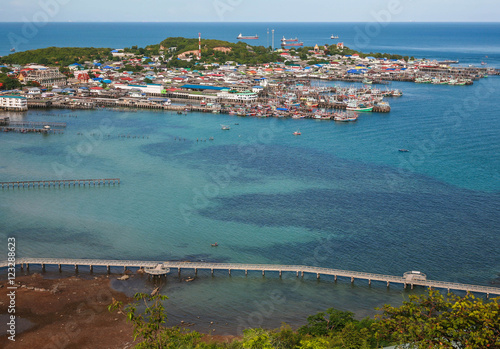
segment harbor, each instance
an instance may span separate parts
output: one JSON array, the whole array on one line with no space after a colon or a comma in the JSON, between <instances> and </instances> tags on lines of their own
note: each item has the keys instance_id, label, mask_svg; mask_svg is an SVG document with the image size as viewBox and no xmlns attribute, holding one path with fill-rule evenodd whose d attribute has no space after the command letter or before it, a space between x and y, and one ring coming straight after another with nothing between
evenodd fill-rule
<instances>
[{"instance_id":1,"label":"harbor","mask_svg":"<svg viewBox=\"0 0 500 349\"><path fill-rule=\"evenodd\" d=\"M197 323L192 329L204 333L240 335L245 328L275 329L287 322L294 330L306 324L307 317L330 308L354 313L355 319L373 318L385 303L399 308L410 296L425 296L429 288L463 297L469 292L485 303L500 295L499 244L492 237L499 223L498 165L494 150L498 148L498 119L495 96L499 88L496 25L450 25L390 23L362 49L368 57L355 57L345 48L342 57L327 53L323 44L336 45L335 35L348 46L353 43L355 25L313 23L300 26L285 23L276 31L275 54L263 63L251 53L262 54L257 45L267 46L262 24L227 23L195 27L191 24L95 25L100 34L92 38L83 31L54 32L52 24L40 29L37 39L17 49L21 53L35 44L41 48L51 39L58 48L78 36L85 47L126 48L137 35L145 35L139 46L115 53L90 51L55 62L39 53L18 64L3 63L11 79L36 77L36 71L53 66L60 70L55 83L28 83L1 93L26 98L26 109L0 111L16 128L59 129L61 134L1 132L3 160L0 169L3 183L0 223L4 238L16 238L16 284L19 288L18 315L22 318L23 292L42 306L42 297L69 300L74 289L52 294L52 283L75 286L88 280L90 294L98 297L97 279L128 296L137 292L167 295L168 326ZM230 52L221 51L229 44L201 42L202 58L181 42L159 42L176 30L187 39L201 32L218 40L233 40L240 44ZM282 35L287 43L304 42L304 46L280 48ZM40 327L20 335L26 344L26 335L39 336ZM235 41L239 33L260 38ZM53 182L57 180L89 179L83 183ZM169 59L175 48L180 56L187 50L195 53ZM113 184L89 181L102 179L120 179ZM383 51L410 58L381 57ZM63 316L54 333L69 321ZM489 42L473 39L479 31ZM105 311L113 328L115 315ZM118 40L105 38L116 32ZM45 39L44 29L53 33Z\"/></svg>"}]
</instances>

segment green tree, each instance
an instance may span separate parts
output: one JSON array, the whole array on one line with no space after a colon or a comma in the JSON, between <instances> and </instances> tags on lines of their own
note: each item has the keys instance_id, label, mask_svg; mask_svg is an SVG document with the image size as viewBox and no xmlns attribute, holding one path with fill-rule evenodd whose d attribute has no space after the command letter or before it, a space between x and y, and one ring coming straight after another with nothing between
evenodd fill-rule
<instances>
[{"instance_id":1,"label":"green tree","mask_svg":"<svg viewBox=\"0 0 500 349\"><path fill-rule=\"evenodd\" d=\"M23 85L16 79L10 77L5 74L0 74L0 90L10 90L19 88Z\"/></svg>"},{"instance_id":2,"label":"green tree","mask_svg":"<svg viewBox=\"0 0 500 349\"><path fill-rule=\"evenodd\" d=\"M436 290L430 290L426 295L413 296L400 307L393 307L387 304L381 309L383 312L374 326L377 332L378 337L395 341L400 344L408 344L415 348L500 348L500 321L499 298L486 301L471 294L461 297L450 293L446 297Z\"/></svg>"},{"instance_id":3,"label":"green tree","mask_svg":"<svg viewBox=\"0 0 500 349\"><path fill-rule=\"evenodd\" d=\"M165 340L164 336L162 334L163 327L167 320L167 315L163 303L168 297L160 294L152 295L154 296L142 293L137 293L134 297L137 303L131 303L124 308L122 303L114 300L112 304L107 308L111 311L120 310L126 314L128 321L132 322L134 329L134 340L142 339L138 348L164 348ZM145 307L144 315L137 312L137 308L141 302Z\"/></svg>"},{"instance_id":4,"label":"green tree","mask_svg":"<svg viewBox=\"0 0 500 349\"><path fill-rule=\"evenodd\" d=\"M248 349L273 349L274 347L271 342L271 338L269 332L261 328L251 329L244 330L244 337L242 343L243 348Z\"/></svg>"},{"instance_id":5,"label":"green tree","mask_svg":"<svg viewBox=\"0 0 500 349\"><path fill-rule=\"evenodd\" d=\"M355 321L352 312L345 311L341 311L333 308L328 308L325 312L321 312L315 315L309 316L307 319L308 324L304 326L299 329L299 333L304 334L308 334L314 336L326 336L330 334L339 332L349 323Z\"/></svg>"}]
</instances>

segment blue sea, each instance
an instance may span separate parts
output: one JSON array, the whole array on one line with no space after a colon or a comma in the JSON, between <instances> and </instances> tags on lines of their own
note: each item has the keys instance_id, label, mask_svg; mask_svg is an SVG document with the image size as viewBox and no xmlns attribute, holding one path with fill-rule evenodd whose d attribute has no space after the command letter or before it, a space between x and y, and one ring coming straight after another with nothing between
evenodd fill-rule
<instances>
[{"instance_id":1,"label":"blue sea","mask_svg":"<svg viewBox=\"0 0 500 349\"><path fill-rule=\"evenodd\" d=\"M353 125L314 120L240 118L236 116L193 113L186 115L154 111L106 110L93 111L31 110L24 114L0 112L16 120L67 122L64 135L6 134L0 134L0 181L69 178L121 178L120 186L103 187L0 190L0 238L17 237L17 256L159 260L215 261L219 262L301 264L396 275L412 270L424 271L430 279L486 285L500 284L500 116L498 109L500 78L495 76L476 81L473 86L425 85L395 82L387 87L402 89L404 97L389 99L392 109L388 114L366 113ZM279 327L282 321L298 327L307 316L330 307L354 311L359 318L373 314L383 303L400 304L412 293L421 293L421 289L410 291L396 285L386 288L384 284L321 278L266 274L220 273L199 272L195 282L182 281L193 272L183 271L181 280L170 274L162 289L170 298L167 306L172 326L183 320L196 323L195 329L207 331L215 327L217 334L235 334L245 327ZM73 24L47 24L19 50L51 46L87 46L120 48L125 46L154 44L169 36L203 37L234 41L238 33L261 36L257 43L266 45L267 27L276 29L276 36L298 37L307 44L328 43L330 34L338 34L348 47L365 23L251 24L222 23L128 24ZM427 58L456 59L465 64L500 66L500 24L394 24L383 27L378 36L371 39L364 51L380 51ZM113 286L128 293L153 289L153 284L139 275L126 282L113 281ZM8 33L21 31L22 24L0 24L0 53L9 54ZM221 131L221 124L230 125L231 131ZM299 138L291 134L298 129L303 133ZM70 266L62 274L73 275ZM6 257L6 244L0 255Z\"/></svg>"}]
</instances>

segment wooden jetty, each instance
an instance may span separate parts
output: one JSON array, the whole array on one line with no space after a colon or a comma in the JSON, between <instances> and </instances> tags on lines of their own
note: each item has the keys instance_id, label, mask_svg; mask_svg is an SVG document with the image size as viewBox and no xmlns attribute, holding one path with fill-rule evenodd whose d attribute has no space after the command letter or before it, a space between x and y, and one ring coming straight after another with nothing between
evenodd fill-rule
<instances>
[{"instance_id":1,"label":"wooden jetty","mask_svg":"<svg viewBox=\"0 0 500 349\"><path fill-rule=\"evenodd\" d=\"M35 187L39 188L52 187L67 187L65 186L72 187L81 186L85 187L87 185L97 187L95 186L116 185L120 184L120 178L105 178L103 179L82 179L52 180L42 180L22 181L18 181L0 182L2 189L6 188L9 189L10 187L15 188L26 188Z\"/></svg>"},{"instance_id":2,"label":"wooden jetty","mask_svg":"<svg viewBox=\"0 0 500 349\"><path fill-rule=\"evenodd\" d=\"M10 121L9 120L8 125L13 126L21 126L30 128L39 127L49 126L52 127L64 128L67 126L66 123L60 122L55 122L35 121Z\"/></svg>"},{"instance_id":3,"label":"wooden jetty","mask_svg":"<svg viewBox=\"0 0 500 349\"><path fill-rule=\"evenodd\" d=\"M18 127L4 126L0 126L0 132L14 132L26 134L30 133L47 134L51 133L58 134L62 134L64 133L63 129L55 128L48 128L50 129L42 128L34 128Z\"/></svg>"},{"instance_id":4,"label":"wooden jetty","mask_svg":"<svg viewBox=\"0 0 500 349\"><path fill-rule=\"evenodd\" d=\"M150 275L159 276L168 274L171 269L176 269L180 277L182 269L194 270L195 274L200 270L210 270L213 276L215 270L227 271L229 276L234 271L243 271L247 276L249 271L259 271L264 277L266 272L275 272L281 277L283 272L288 272L303 277L305 273L316 275L317 280L323 275L333 276L335 281L340 277L350 279L352 284L356 279L368 281L369 286L373 281L384 282L389 288L390 284L402 284L405 288L417 286L444 289L448 291L461 291L479 293L490 295L500 295L500 288L442 281L428 280L425 275L419 272L409 272L401 276L387 275L335 269L320 267L297 265L244 264L234 263L209 263L205 262L155 261L120 260L78 259L54 258L18 258L15 263L22 268L28 268L32 265L40 265L44 271L46 265L57 265L60 271L63 265L72 265L77 271L79 266L87 266L91 272L95 266L106 267L109 273L111 267L136 268L140 268ZM7 261L1 261L0 268L9 266Z\"/></svg>"}]
</instances>

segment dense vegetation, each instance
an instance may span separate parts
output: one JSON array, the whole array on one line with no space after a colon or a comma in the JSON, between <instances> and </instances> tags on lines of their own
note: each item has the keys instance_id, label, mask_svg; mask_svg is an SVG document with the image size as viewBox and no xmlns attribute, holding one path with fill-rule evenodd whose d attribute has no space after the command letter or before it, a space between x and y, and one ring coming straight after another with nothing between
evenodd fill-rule
<instances>
[{"instance_id":1,"label":"dense vegetation","mask_svg":"<svg viewBox=\"0 0 500 349\"><path fill-rule=\"evenodd\" d=\"M163 55L165 59L165 66L173 68L192 68L199 67L198 63L223 63L230 61L241 64L254 65L258 64L285 61L277 52L272 52L270 48L259 46L251 46L243 42L233 43L219 40L201 39L202 57L201 62L195 59L190 61L176 59L180 55L189 51L197 51L199 46L198 39L191 39L179 37L170 37L155 45L151 45L141 48L134 46L124 49L124 53L131 53L140 57L149 57L155 55ZM49 47L49 48L33 50L15 53L0 58L0 63L15 64L23 64L34 63L60 66L64 67L74 63L82 64L86 61L98 61L102 63L106 61L119 61L121 57L113 57L109 48L67 48ZM324 46L319 47L328 56L357 54L361 57L372 56L376 58L399 59L414 59L405 56L382 53L362 53L345 47L343 50L339 50L336 45ZM325 60L317 60L311 57L310 52L314 47L297 47L290 50L291 54L299 56L301 60L311 63L329 62ZM230 52L222 52L215 48L228 48ZM196 57L195 52L191 56Z\"/></svg>"},{"instance_id":2,"label":"dense vegetation","mask_svg":"<svg viewBox=\"0 0 500 349\"><path fill-rule=\"evenodd\" d=\"M86 61L103 60L111 59L111 49L107 48L77 48L66 47L62 48L56 47L48 47L50 48L38 49L14 53L0 58L0 63L15 64L23 64L34 63L61 66L67 66L73 63L78 63L82 64Z\"/></svg>"},{"instance_id":3,"label":"dense vegetation","mask_svg":"<svg viewBox=\"0 0 500 349\"><path fill-rule=\"evenodd\" d=\"M285 324L278 330L265 330L261 328L245 330L242 339L227 343L217 343L198 333L181 328L166 328L167 315L162 303L168 297L160 295L137 294L134 298L147 306L143 315L137 312L138 302L125 307L119 302L114 301L108 309L119 310L127 316L134 326L134 337L137 342L136 348L197 348L201 349L218 348L251 349L326 349L330 348L347 349L359 349L380 348L387 345L401 345L405 344L404 348L446 348L453 349L500 348L500 324L499 297L488 301L469 295L462 297L450 294L446 297L437 291L431 290L425 295L413 296L400 307L384 306L380 314L373 319L355 320L352 313L331 308L326 311L307 317L307 324L295 331Z\"/></svg>"},{"instance_id":4,"label":"dense vegetation","mask_svg":"<svg viewBox=\"0 0 500 349\"><path fill-rule=\"evenodd\" d=\"M5 74L0 73L0 90L9 90L16 89L21 87L21 83L16 79L8 76Z\"/></svg>"}]
</instances>

